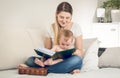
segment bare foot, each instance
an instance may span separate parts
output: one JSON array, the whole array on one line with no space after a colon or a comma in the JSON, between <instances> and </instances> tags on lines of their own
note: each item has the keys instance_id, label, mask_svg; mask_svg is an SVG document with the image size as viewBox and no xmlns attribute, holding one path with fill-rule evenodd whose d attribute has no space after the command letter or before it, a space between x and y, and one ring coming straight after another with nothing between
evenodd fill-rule
<instances>
[{"instance_id":1,"label":"bare foot","mask_svg":"<svg viewBox=\"0 0 120 78\"><path fill-rule=\"evenodd\" d=\"M80 73L80 70L78 69L76 69L72 71L71 74L75 74Z\"/></svg>"},{"instance_id":2,"label":"bare foot","mask_svg":"<svg viewBox=\"0 0 120 78\"><path fill-rule=\"evenodd\" d=\"M22 68L29 67L25 64L20 64L19 63L18 68Z\"/></svg>"},{"instance_id":3,"label":"bare foot","mask_svg":"<svg viewBox=\"0 0 120 78\"><path fill-rule=\"evenodd\" d=\"M52 65L53 64L53 60L51 58L49 59L44 62L44 65Z\"/></svg>"},{"instance_id":4,"label":"bare foot","mask_svg":"<svg viewBox=\"0 0 120 78\"><path fill-rule=\"evenodd\" d=\"M35 59L35 63L39 65L40 66L44 67L44 63L40 60L37 58Z\"/></svg>"}]
</instances>

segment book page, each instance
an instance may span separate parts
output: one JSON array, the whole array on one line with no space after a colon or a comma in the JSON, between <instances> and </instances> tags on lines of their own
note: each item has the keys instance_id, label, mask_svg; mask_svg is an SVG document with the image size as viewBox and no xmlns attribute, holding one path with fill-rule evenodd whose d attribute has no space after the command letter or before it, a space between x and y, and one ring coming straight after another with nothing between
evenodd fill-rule
<instances>
[{"instance_id":1,"label":"book page","mask_svg":"<svg viewBox=\"0 0 120 78\"><path fill-rule=\"evenodd\" d=\"M53 51L45 48L41 48L41 47L37 49L35 49L43 53L48 55L53 56L56 52Z\"/></svg>"}]
</instances>

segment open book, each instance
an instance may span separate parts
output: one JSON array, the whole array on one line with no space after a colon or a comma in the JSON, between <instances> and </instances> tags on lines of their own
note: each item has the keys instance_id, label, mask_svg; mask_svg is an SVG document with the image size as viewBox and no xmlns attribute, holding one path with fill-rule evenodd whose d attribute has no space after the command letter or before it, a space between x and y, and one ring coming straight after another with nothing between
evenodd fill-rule
<instances>
[{"instance_id":1,"label":"open book","mask_svg":"<svg viewBox=\"0 0 120 78\"><path fill-rule=\"evenodd\" d=\"M34 50L37 54L46 58L51 58L56 59L60 58L64 59L70 57L75 50L75 48L70 49L58 52L55 52L51 50L45 48L41 48L41 47L37 49L34 49Z\"/></svg>"}]
</instances>

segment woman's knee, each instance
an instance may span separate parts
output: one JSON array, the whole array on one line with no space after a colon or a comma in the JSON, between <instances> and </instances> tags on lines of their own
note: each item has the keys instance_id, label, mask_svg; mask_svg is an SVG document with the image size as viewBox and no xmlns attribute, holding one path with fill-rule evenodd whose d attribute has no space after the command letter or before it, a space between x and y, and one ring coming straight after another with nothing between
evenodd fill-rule
<instances>
[{"instance_id":1,"label":"woman's knee","mask_svg":"<svg viewBox=\"0 0 120 78\"><path fill-rule=\"evenodd\" d=\"M71 57L71 61L75 63L77 63L81 65L82 63L82 58L79 56L74 55Z\"/></svg>"},{"instance_id":2,"label":"woman's knee","mask_svg":"<svg viewBox=\"0 0 120 78\"><path fill-rule=\"evenodd\" d=\"M31 66L33 63L35 59L35 57L31 56L33 57L29 57L25 63L29 66Z\"/></svg>"},{"instance_id":3,"label":"woman's knee","mask_svg":"<svg viewBox=\"0 0 120 78\"><path fill-rule=\"evenodd\" d=\"M28 58L26 62L27 65L31 67L36 67L35 61L34 63L36 57L32 56Z\"/></svg>"},{"instance_id":4,"label":"woman's knee","mask_svg":"<svg viewBox=\"0 0 120 78\"><path fill-rule=\"evenodd\" d=\"M75 68L77 69L81 69L82 65L83 61L82 63L82 58L78 56L73 56L72 59L73 62L71 63L74 63L76 67Z\"/></svg>"}]
</instances>

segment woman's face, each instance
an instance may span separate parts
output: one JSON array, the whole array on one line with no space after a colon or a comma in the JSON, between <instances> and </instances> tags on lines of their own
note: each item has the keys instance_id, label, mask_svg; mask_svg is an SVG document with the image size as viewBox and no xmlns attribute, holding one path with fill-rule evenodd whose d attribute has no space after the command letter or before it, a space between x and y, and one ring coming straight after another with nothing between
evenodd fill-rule
<instances>
[{"instance_id":1,"label":"woman's face","mask_svg":"<svg viewBox=\"0 0 120 78\"><path fill-rule=\"evenodd\" d=\"M58 23L62 26L60 27L64 27L68 25L71 21L72 15L68 12L59 12L61 13L57 14L57 19Z\"/></svg>"}]
</instances>

